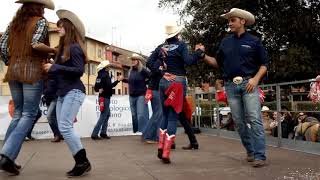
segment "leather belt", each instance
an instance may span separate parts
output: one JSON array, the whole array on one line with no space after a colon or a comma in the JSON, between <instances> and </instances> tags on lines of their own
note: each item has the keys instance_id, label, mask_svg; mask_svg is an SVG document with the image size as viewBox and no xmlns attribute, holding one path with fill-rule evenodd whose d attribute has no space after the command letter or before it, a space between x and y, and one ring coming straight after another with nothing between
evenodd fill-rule
<instances>
[{"instance_id":1,"label":"leather belt","mask_svg":"<svg viewBox=\"0 0 320 180\"><path fill-rule=\"evenodd\" d=\"M231 81L236 84L237 84L237 85L242 83L244 80L247 80L253 77L251 76L242 76L244 77L240 76L235 76L237 77L229 78L225 78L226 81Z\"/></svg>"}]
</instances>

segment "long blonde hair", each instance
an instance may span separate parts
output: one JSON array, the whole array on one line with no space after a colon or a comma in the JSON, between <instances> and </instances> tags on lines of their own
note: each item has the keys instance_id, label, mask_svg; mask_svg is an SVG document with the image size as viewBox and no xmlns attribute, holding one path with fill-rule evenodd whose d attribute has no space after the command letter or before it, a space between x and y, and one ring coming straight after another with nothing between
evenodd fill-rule
<instances>
[{"instance_id":1,"label":"long blonde hair","mask_svg":"<svg viewBox=\"0 0 320 180\"><path fill-rule=\"evenodd\" d=\"M144 68L142 62L139 60L137 60L138 62L137 68L138 72L141 72L143 69ZM131 68L130 68L128 73L128 77L130 77L130 74L132 70L134 67L135 66L131 66Z\"/></svg>"}]
</instances>

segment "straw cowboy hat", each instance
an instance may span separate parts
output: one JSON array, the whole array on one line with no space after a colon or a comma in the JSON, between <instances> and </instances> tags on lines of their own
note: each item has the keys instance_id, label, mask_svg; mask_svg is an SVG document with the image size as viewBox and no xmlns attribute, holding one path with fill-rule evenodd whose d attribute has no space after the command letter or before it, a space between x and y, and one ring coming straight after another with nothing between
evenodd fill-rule
<instances>
[{"instance_id":1,"label":"straw cowboy hat","mask_svg":"<svg viewBox=\"0 0 320 180\"><path fill-rule=\"evenodd\" d=\"M177 35L181 30L183 29L175 24L177 23L172 24L174 23L165 25L165 32L167 35L166 39L172 38L173 37Z\"/></svg>"},{"instance_id":2,"label":"straw cowboy hat","mask_svg":"<svg viewBox=\"0 0 320 180\"><path fill-rule=\"evenodd\" d=\"M132 59L136 60L140 60L140 61L144 60L144 58L138 54L134 53L128 58L132 60Z\"/></svg>"},{"instance_id":3,"label":"straw cowboy hat","mask_svg":"<svg viewBox=\"0 0 320 180\"><path fill-rule=\"evenodd\" d=\"M27 3L36 3L45 5L45 8L53 10L55 9L55 6L52 0L19 0L14 3L22 3L20 4Z\"/></svg>"},{"instance_id":4,"label":"straw cowboy hat","mask_svg":"<svg viewBox=\"0 0 320 180\"><path fill-rule=\"evenodd\" d=\"M72 22L72 23L76 28L77 30L80 34L83 39L85 38L85 27L81 20L79 19L77 15L70 11L62 9L61 9L56 12L57 16L61 19L67 19Z\"/></svg>"},{"instance_id":5,"label":"straw cowboy hat","mask_svg":"<svg viewBox=\"0 0 320 180\"><path fill-rule=\"evenodd\" d=\"M245 25L249 26L254 24L255 22L255 18L253 14L247 11L240 9L236 8L232 8L229 12L226 13L221 15L221 17L226 18L224 19L228 19L232 17L237 17L242 18L246 20L246 24Z\"/></svg>"},{"instance_id":6,"label":"straw cowboy hat","mask_svg":"<svg viewBox=\"0 0 320 180\"><path fill-rule=\"evenodd\" d=\"M97 70L98 72L103 69L109 65L110 65L110 61L108 60L104 60L97 66Z\"/></svg>"}]
</instances>

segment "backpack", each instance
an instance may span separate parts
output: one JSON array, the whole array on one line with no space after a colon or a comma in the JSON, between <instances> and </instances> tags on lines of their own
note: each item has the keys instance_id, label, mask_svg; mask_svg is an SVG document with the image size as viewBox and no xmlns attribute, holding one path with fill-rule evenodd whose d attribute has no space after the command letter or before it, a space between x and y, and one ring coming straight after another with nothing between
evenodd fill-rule
<instances>
[{"instance_id":1,"label":"backpack","mask_svg":"<svg viewBox=\"0 0 320 180\"><path fill-rule=\"evenodd\" d=\"M318 75L315 80L315 81L310 83L310 90L308 96L313 103L318 103L320 100L320 75Z\"/></svg>"}]
</instances>

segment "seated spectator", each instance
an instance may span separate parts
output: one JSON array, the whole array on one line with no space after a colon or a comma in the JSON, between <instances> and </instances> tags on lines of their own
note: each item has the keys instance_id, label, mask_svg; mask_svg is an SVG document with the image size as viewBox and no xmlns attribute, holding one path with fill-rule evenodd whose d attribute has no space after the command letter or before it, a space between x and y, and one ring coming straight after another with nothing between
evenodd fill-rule
<instances>
[{"instance_id":1,"label":"seated spectator","mask_svg":"<svg viewBox=\"0 0 320 180\"><path fill-rule=\"evenodd\" d=\"M281 114L280 118L281 124L282 138L288 138L289 134L288 129L288 122L286 118L287 115L286 115L282 113ZM273 115L273 119L270 125L271 131L272 136L277 137L278 137L278 125L277 116L277 112L274 112Z\"/></svg>"},{"instance_id":2,"label":"seated spectator","mask_svg":"<svg viewBox=\"0 0 320 180\"><path fill-rule=\"evenodd\" d=\"M262 108L262 117L263 125L265 132L266 135L271 135L271 128L272 130L271 126L272 118L271 120L269 112L266 112L266 110Z\"/></svg>"},{"instance_id":3,"label":"seated spectator","mask_svg":"<svg viewBox=\"0 0 320 180\"><path fill-rule=\"evenodd\" d=\"M318 120L316 118L312 117L307 117L305 121L303 121L296 126L295 131L295 140L302 140L315 142L319 142L320 138L320 124Z\"/></svg>"},{"instance_id":4,"label":"seated spectator","mask_svg":"<svg viewBox=\"0 0 320 180\"><path fill-rule=\"evenodd\" d=\"M221 123L221 129L225 129L229 131L235 131L235 124L233 119L232 116L231 112L230 111L227 115L227 119L225 123L222 123L222 120Z\"/></svg>"}]
</instances>

